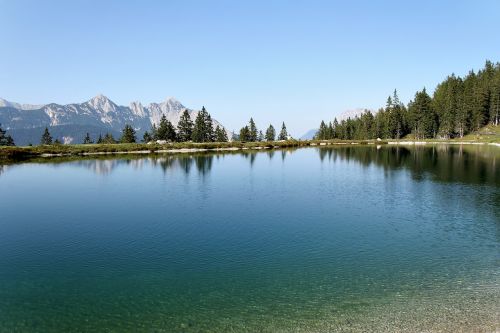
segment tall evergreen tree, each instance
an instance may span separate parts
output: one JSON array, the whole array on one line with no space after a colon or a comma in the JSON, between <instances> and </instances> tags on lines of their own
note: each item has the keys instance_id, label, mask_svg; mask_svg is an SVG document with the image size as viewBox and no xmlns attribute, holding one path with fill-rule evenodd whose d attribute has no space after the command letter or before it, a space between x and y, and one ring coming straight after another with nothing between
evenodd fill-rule
<instances>
[{"instance_id":1,"label":"tall evergreen tree","mask_svg":"<svg viewBox=\"0 0 500 333\"><path fill-rule=\"evenodd\" d=\"M106 134L102 140L102 143L107 144L113 144L117 143L112 134L108 133L106 133Z\"/></svg>"},{"instance_id":2,"label":"tall evergreen tree","mask_svg":"<svg viewBox=\"0 0 500 333\"><path fill-rule=\"evenodd\" d=\"M203 106L202 109L198 114L195 120L192 135L192 140L195 142L207 142L214 141L215 137L214 133L213 124L211 117Z\"/></svg>"},{"instance_id":3,"label":"tall evergreen tree","mask_svg":"<svg viewBox=\"0 0 500 333\"><path fill-rule=\"evenodd\" d=\"M93 142L90 137L89 133L87 132L83 142L83 144L92 144Z\"/></svg>"},{"instance_id":4,"label":"tall evergreen tree","mask_svg":"<svg viewBox=\"0 0 500 333\"><path fill-rule=\"evenodd\" d=\"M239 138L240 141L243 142L247 142L251 140L250 131L249 127L248 126L244 126L244 127L240 129Z\"/></svg>"},{"instance_id":5,"label":"tall evergreen tree","mask_svg":"<svg viewBox=\"0 0 500 333\"><path fill-rule=\"evenodd\" d=\"M416 139L420 139L431 138L435 135L437 127L437 117L432 107L432 101L430 96L429 96L424 88L421 92L417 92L413 101L409 103L410 124L413 133Z\"/></svg>"},{"instance_id":6,"label":"tall evergreen tree","mask_svg":"<svg viewBox=\"0 0 500 333\"><path fill-rule=\"evenodd\" d=\"M213 122L211 116L208 112L206 112L205 121L205 130L206 128L205 137L205 142L211 142L215 141L215 134L213 126Z\"/></svg>"},{"instance_id":7,"label":"tall evergreen tree","mask_svg":"<svg viewBox=\"0 0 500 333\"><path fill-rule=\"evenodd\" d=\"M323 120L322 120L319 127L318 131L316 135L316 139L320 140L324 140L327 139L328 135L328 130L327 126Z\"/></svg>"},{"instance_id":8,"label":"tall evergreen tree","mask_svg":"<svg viewBox=\"0 0 500 333\"><path fill-rule=\"evenodd\" d=\"M285 123L283 121L282 126L280 133L278 137L278 140L287 140L288 138L288 134Z\"/></svg>"},{"instance_id":9,"label":"tall evergreen tree","mask_svg":"<svg viewBox=\"0 0 500 333\"><path fill-rule=\"evenodd\" d=\"M192 121L189 113L188 110L184 110L181 116L177 127L178 133L178 139L180 142L184 142L189 141L192 139L193 127L194 125Z\"/></svg>"},{"instance_id":10,"label":"tall evergreen tree","mask_svg":"<svg viewBox=\"0 0 500 333\"><path fill-rule=\"evenodd\" d=\"M135 143L136 141L136 134L134 129L129 125L127 123L122 131L122 136L120 140L121 143Z\"/></svg>"},{"instance_id":11,"label":"tall evergreen tree","mask_svg":"<svg viewBox=\"0 0 500 333\"><path fill-rule=\"evenodd\" d=\"M52 145L53 141L52 140L52 136L51 136L49 131L47 127L46 127L40 141L41 145Z\"/></svg>"},{"instance_id":12,"label":"tall evergreen tree","mask_svg":"<svg viewBox=\"0 0 500 333\"><path fill-rule=\"evenodd\" d=\"M103 143L103 139L101 134L100 133L96 143L98 144L102 144Z\"/></svg>"},{"instance_id":13,"label":"tall evergreen tree","mask_svg":"<svg viewBox=\"0 0 500 333\"><path fill-rule=\"evenodd\" d=\"M1 128L1 123L0 126L0 146L15 146L14 141L11 136L6 134L6 131Z\"/></svg>"},{"instance_id":14,"label":"tall evergreen tree","mask_svg":"<svg viewBox=\"0 0 500 333\"><path fill-rule=\"evenodd\" d=\"M490 122L496 126L500 125L500 64L497 64L494 74L492 76L490 88Z\"/></svg>"},{"instance_id":15,"label":"tall evergreen tree","mask_svg":"<svg viewBox=\"0 0 500 333\"><path fill-rule=\"evenodd\" d=\"M145 143L147 143L153 141L153 137L151 135L148 131L145 131L144 135L143 133L143 138L142 142Z\"/></svg>"},{"instance_id":16,"label":"tall evergreen tree","mask_svg":"<svg viewBox=\"0 0 500 333\"><path fill-rule=\"evenodd\" d=\"M258 137L258 131L254 121L253 118L250 118L249 124L248 129L249 127L249 140L247 140L253 142L257 141Z\"/></svg>"},{"instance_id":17,"label":"tall evergreen tree","mask_svg":"<svg viewBox=\"0 0 500 333\"><path fill-rule=\"evenodd\" d=\"M265 136L265 140L268 141L274 141L276 137L276 132L273 126L270 124L266 131Z\"/></svg>"},{"instance_id":18,"label":"tall evergreen tree","mask_svg":"<svg viewBox=\"0 0 500 333\"><path fill-rule=\"evenodd\" d=\"M217 125L215 131L215 141L218 142L227 142L228 140L227 134L225 130Z\"/></svg>"},{"instance_id":19,"label":"tall evergreen tree","mask_svg":"<svg viewBox=\"0 0 500 333\"><path fill-rule=\"evenodd\" d=\"M261 142L264 141L264 135L262 131L263 130L259 130L259 133L257 137L257 141Z\"/></svg>"},{"instance_id":20,"label":"tall evergreen tree","mask_svg":"<svg viewBox=\"0 0 500 333\"><path fill-rule=\"evenodd\" d=\"M167 119L165 115L162 115L160 122L156 130L156 134L155 139L157 140L176 141L177 135L175 131L175 129L172 123L168 120Z\"/></svg>"},{"instance_id":21,"label":"tall evergreen tree","mask_svg":"<svg viewBox=\"0 0 500 333\"><path fill-rule=\"evenodd\" d=\"M337 118L334 118L334 119L333 123L331 127L332 127L331 134L331 139L338 139L338 129L337 131L339 124Z\"/></svg>"}]
</instances>

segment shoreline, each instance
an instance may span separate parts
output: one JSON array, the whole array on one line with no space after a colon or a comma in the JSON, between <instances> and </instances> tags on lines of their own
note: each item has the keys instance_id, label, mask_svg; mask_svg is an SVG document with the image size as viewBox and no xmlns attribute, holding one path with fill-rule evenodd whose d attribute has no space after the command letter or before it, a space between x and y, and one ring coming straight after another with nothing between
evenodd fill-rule
<instances>
[{"instance_id":1,"label":"shoreline","mask_svg":"<svg viewBox=\"0 0 500 333\"><path fill-rule=\"evenodd\" d=\"M299 141L292 140L288 141L260 142L237 142L219 143L215 142L205 143L191 143L145 144L112 144L98 145L94 144L84 145L62 145L40 146L18 147L0 147L0 159L10 160L15 159L26 159L40 157L46 158L70 156L88 156L111 155L140 154L176 154L206 152L230 152L246 150L267 150L287 148L316 147L335 146L358 145L389 145L393 146L402 145L411 145L415 146L428 145L486 145L500 147L500 142L475 141L434 140L424 141L390 140L309 140Z\"/></svg>"}]
</instances>

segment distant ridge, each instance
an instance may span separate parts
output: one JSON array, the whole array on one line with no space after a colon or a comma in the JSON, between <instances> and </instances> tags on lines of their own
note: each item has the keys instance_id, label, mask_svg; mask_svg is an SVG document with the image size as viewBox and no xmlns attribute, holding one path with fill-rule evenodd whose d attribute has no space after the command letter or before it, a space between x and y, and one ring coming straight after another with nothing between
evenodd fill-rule
<instances>
[{"instance_id":1,"label":"distant ridge","mask_svg":"<svg viewBox=\"0 0 500 333\"><path fill-rule=\"evenodd\" d=\"M0 125L10 133L17 145L37 144L45 127L49 127L54 137L65 143L81 143L87 132L94 138L101 134L110 133L117 136L126 124L130 124L137 131L138 137L151 128L152 124L158 124L163 114L176 127L184 110L188 111L192 120L196 118L198 111L187 108L176 99L171 96L161 103L151 103L145 107L138 101L132 103L128 106L119 106L102 94L100 94L83 103L75 103L63 105L54 103L43 105L29 105L12 102L0 98ZM215 126L219 125L225 129L230 140L233 134L217 121L213 120Z\"/></svg>"}]
</instances>

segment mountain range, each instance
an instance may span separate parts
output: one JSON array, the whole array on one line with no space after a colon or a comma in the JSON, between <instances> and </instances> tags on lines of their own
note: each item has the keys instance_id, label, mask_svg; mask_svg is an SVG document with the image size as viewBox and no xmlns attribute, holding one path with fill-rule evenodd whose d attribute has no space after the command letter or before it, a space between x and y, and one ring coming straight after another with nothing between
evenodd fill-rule
<instances>
[{"instance_id":1,"label":"mountain range","mask_svg":"<svg viewBox=\"0 0 500 333\"><path fill-rule=\"evenodd\" d=\"M136 129L138 140L144 132L150 130L153 124L158 124L163 114L176 127L184 110L188 111L193 122L198 114L197 110L188 109L173 97L167 98L164 102L154 103L144 106L139 102L133 102L128 106L121 106L116 104L104 95L99 95L85 102L62 105L54 103L43 105L33 105L10 102L0 98L0 124L13 138L17 145L38 144L45 127L48 127L54 139L58 138L62 143L81 143L88 132L94 141L99 135L112 134L116 138L120 137L121 131L127 123ZM214 127L223 125L214 118L213 123ZM225 128L228 138L232 139L232 133Z\"/></svg>"}]
</instances>

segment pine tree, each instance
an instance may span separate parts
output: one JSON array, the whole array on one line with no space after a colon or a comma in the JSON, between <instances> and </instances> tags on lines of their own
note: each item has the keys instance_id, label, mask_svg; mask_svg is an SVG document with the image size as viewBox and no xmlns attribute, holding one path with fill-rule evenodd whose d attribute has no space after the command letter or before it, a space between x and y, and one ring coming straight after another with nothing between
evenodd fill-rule
<instances>
[{"instance_id":1,"label":"pine tree","mask_svg":"<svg viewBox=\"0 0 500 333\"><path fill-rule=\"evenodd\" d=\"M316 139L320 140L324 140L328 138L328 128L324 121L322 120L319 127L318 131L316 134Z\"/></svg>"},{"instance_id":2,"label":"pine tree","mask_svg":"<svg viewBox=\"0 0 500 333\"><path fill-rule=\"evenodd\" d=\"M189 114L188 110L186 108L182 114L179 121L177 128L178 132L178 138L180 142L184 142L189 141L192 139L193 127L194 125Z\"/></svg>"},{"instance_id":3,"label":"pine tree","mask_svg":"<svg viewBox=\"0 0 500 333\"><path fill-rule=\"evenodd\" d=\"M1 123L0 126L0 146L15 146L14 141L10 135L6 135L6 131L1 128Z\"/></svg>"},{"instance_id":4,"label":"pine tree","mask_svg":"<svg viewBox=\"0 0 500 333\"><path fill-rule=\"evenodd\" d=\"M329 140L334 138L334 130L332 122L329 122L327 129L327 131L326 136L328 140Z\"/></svg>"},{"instance_id":5,"label":"pine tree","mask_svg":"<svg viewBox=\"0 0 500 333\"><path fill-rule=\"evenodd\" d=\"M215 141L218 142L227 142L228 140L227 134L225 130L217 125L215 131Z\"/></svg>"},{"instance_id":6,"label":"pine tree","mask_svg":"<svg viewBox=\"0 0 500 333\"><path fill-rule=\"evenodd\" d=\"M49 132L48 128L46 127L40 141L41 145L52 145L53 141L52 142L52 137Z\"/></svg>"},{"instance_id":7,"label":"pine tree","mask_svg":"<svg viewBox=\"0 0 500 333\"><path fill-rule=\"evenodd\" d=\"M278 135L278 140L286 140L288 139L288 135L285 123L283 121L282 126L279 136Z\"/></svg>"},{"instance_id":8,"label":"pine tree","mask_svg":"<svg viewBox=\"0 0 500 333\"><path fill-rule=\"evenodd\" d=\"M257 141L261 142L264 141L264 135L262 131L263 130L259 130L259 133L257 137Z\"/></svg>"},{"instance_id":9,"label":"pine tree","mask_svg":"<svg viewBox=\"0 0 500 333\"><path fill-rule=\"evenodd\" d=\"M490 96L490 122L496 126L500 125L500 64L497 64L495 70L494 74L491 81Z\"/></svg>"},{"instance_id":10,"label":"pine tree","mask_svg":"<svg viewBox=\"0 0 500 333\"><path fill-rule=\"evenodd\" d=\"M437 116L434 111L432 105L432 100L424 88L421 92L417 92L415 95L414 101L411 101L408 108L410 117L410 124L413 133L416 139L421 139L430 138L434 137L437 127Z\"/></svg>"},{"instance_id":11,"label":"pine tree","mask_svg":"<svg viewBox=\"0 0 500 333\"><path fill-rule=\"evenodd\" d=\"M446 80L441 83L437 86L432 101L434 111L435 110L438 117L439 128L438 133L440 137L447 138L451 138L454 134L456 114L458 106L458 94L461 82L453 75L446 77Z\"/></svg>"},{"instance_id":12,"label":"pine tree","mask_svg":"<svg viewBox=\"0 0 500 333\"><path fill-rule=\"evenodd\" d=\"M92 144L93 142L90 137L88 132L87 132L83 142L83 144Z\"/></svg>"},{"instance_id":13,"label":"pine tree","mask_svg":"<svg viewBox=\"0 0 500 333\"><path fill-rule=\"evenodd\" d=\"M249 140L247 140L253 142L257 141L258 137L258 131L254 121L253 118L250 118L249 124L248 129L249 127Z\"/></svg>"},{"instance_id":14,"label":"pine tree","mask_svg":"<svg viewBox=\"0 0 500 333\"><path fill-rule=\"evenodd\" d=\"M331 139L338 139L338 130L339 124L337 118L334 118L334 119L333 123L331 127L332 127L331 134Z\"/></svg>"},{"instance_id":15,"label":"pine tree","mask_svg":"<svg viewBox=\"0 0 500 333\"><path fill-rule=\"evenodd\" d=\"M215 141L215 134L213 126L213 122L211 116L208 112L204 111L206 112L205 119L205 131L206 129L205 136L205 141L203 142L211 142Z\"/></svg>"},{"instance_id":16,"label":"pine tree","mask_svg":"<svg viewBox=\"0 0 500 333\"><path fill-rule=\"evenodd\" d=\"M248 126L244 126L244 127L240 129L239 138L240 141L242 142L246 142L250 141L250 131Z\"/></svg>"},{"instance_id":17,"label":"pine tree","mask_svg":"<svg viewBox=\"0 0 500 333\"><path fill-rule=\"evenodd\" d=\"M204 142L205 134L205 125L204 112L205 110L203 106L202 111L200 111L197 115L194 125L192 135L192 141L197 142Z\"/></svg>"},{"instance_id":18,"label":"pine tree","mask_svg":"<svg viewBox=\"0 0 500 333\"><path fill-rule=\"evenodd\" d=\"M122 136L120 140L121 143L135 143L136 141L136 134L134 129L129 125L127 123L122 131Z\"/></svg>"},{"instance_id":19,"label":"pine tree","mask_svg":"<svg viewBox=\"0 0 500 333\"><path fill-rule=\"evenodd\" d=\"M142 142L145 143L151 142L153 139L151 135L147 130L143 135L143 138Z\"/></svg>"},{"instance_id":20,"label":"pine tree","mask_svg":"<svg viewBox=\"0 0 500 333\"><path fill-rule=\"evenodd\" d=\"M56 145L61 145L62 144L60 140L57 138L56 138L53 144Z\"/></svg>"},{"instance_id":21,"label":"pine tree","mask_svg":"<svg viewBox=\"0 0 500 333\"><path fill-rule=\"evenodd\" d=\"M158 140L158 134L157 127L153 122L151 129L151 134L152 140Z\"/></svg>"},{"instance_id":22,"label":"pine tree","mask_svg":"<svg viewBox=\"0 0 500 333\"><path fill-rule=\"evenodd\" d=\"M96 143L98 144L102 144L103 143L103 139L101 134L100 133Z\"/></svg>"},{"instance_id":23,"label":"pine tree","mask_svg":"<svg viewBox=\"0 0 500 333\"><path fill-rule=\"evenodd\" d=\"M112 134L108 133L107 132L105 136L102 140L102 143L107 144L115 144L117 143Z\"/></svg>"},{"instance_id":24,"label":"pine tree","mask_svg":"<svg viewBox=\"0 0 500 333\"><path fill-rule=\"evenodd\" d=\"M160 122L157 129L156 130L156 134L155 139L157 140L176 141L177 135L175 131L175 129L172 123L168 120L167 119L165 115L162 115Z\"/></svg>"},{"instance_id":25,"label":"pine tree","mask_svg":"<svg viewBox=\"0 0 500 333\"><path fill-rule=\"evenodd\" d=\"M213 124L211 117L203 106L202 109L198 114L195 120L192 135L192 140L195 142L207 142L214 141L215 139Z\"/></svg>"},{"instance_id":26,"label":"pine tree","mask_svg":"<svg viewBox=\"0 0 500 333\"><path fill-rule=\"evenodd\" d=\"M268 141L274 141L276 136L276 133L274 127L270 124L266 131L265 136L265 140Z\"/></svg>"}]
</instances>

